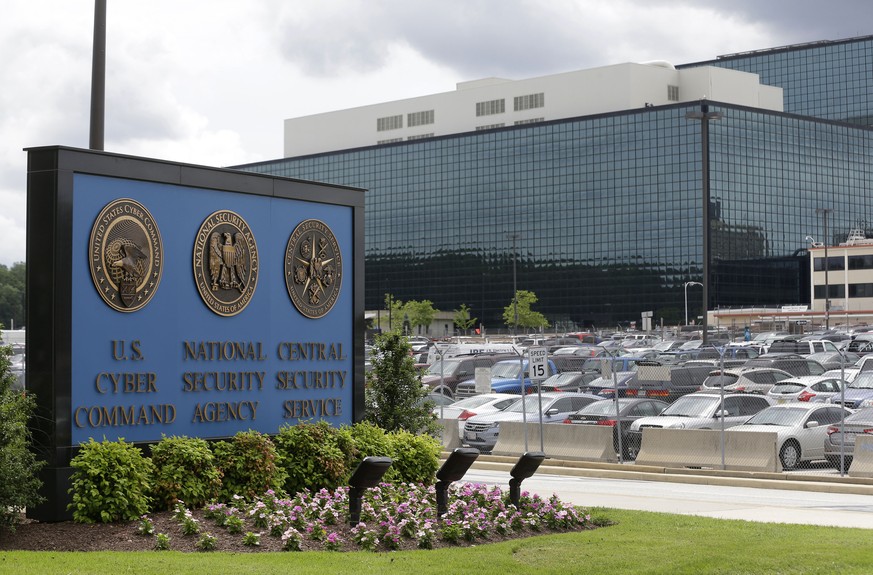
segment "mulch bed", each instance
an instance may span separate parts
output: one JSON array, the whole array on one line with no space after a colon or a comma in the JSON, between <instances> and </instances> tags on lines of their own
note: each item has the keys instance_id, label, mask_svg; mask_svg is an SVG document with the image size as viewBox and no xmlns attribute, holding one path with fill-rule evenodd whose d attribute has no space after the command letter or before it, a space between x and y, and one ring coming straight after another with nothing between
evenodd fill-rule
<instances>
[{"instance_id":1,"label":"mulch bed","mask_svg":"<svg viewBox=\"0 0 873 575\"><path fill-rule=\"evenodd\" d=\"M149 551L154 549L156 539L155 535L148 536L137 534L138 522L123 522L100 524L87 524L71 522L46 523L23 519L13 533L0 528L0 550L65 551ZM206 532L216 537L215 551L241 553L282 551L282 540L266 532L246 525L242 533L232 534L209 519L204 519L202 511L193 511L194 517L200 521L201 533ZM155 533L164 533L170 537L169 549L184 552L200 552L197 548L198 535L183 535L180 522L175 519L172 512L148 514L155 527ZM492 537L468 542L450 543L435 538L432 547L465 547L559 532L544 528L538 531L515 532L505 537L496 534ZM330 526L328 533L335 530L345 543L341 551L357 551L361 549L353 542L349 525ZM259 547L243 545L243 535L246 531L257 532L262 531ZM301 550L324 550L322 542L304 539ZM416 542L403 539L400 550L417 549Z\"/></svg>"}]
</instances>

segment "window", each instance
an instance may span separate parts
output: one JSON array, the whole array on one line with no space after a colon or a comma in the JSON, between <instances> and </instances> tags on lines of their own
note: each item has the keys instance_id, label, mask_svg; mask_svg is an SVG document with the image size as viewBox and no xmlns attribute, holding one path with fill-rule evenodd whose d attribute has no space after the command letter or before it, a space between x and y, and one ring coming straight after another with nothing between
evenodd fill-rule
<instances>
[{"instance_id":1,"label":"window","mask_svg":"<svg viewBox=\"0 0 873 575\"><path fill-rule=\"evenodd\" d=\"M541 118L535 118L524 120L519 120L514 122L514 125L520 125L527 124L536 123L544 121L544 117L539 117Z\"/></svg>"},{"instance_id":2,"label":"window","mask_svg":"<svg viewBox=\"0 0 873 575\"><path fill-rule=\"evenodd\" d=\"M394 116L390 116L377 119L377 131L385 131L399 129L403 127L403 115L396 115Z\"/></svg>"},{"instance_id":3,"label":"window","mask_svg":"<svg viewBox=\"0 0 873 575\"><path fill-rule=\"evenodd\" d=\"M434 124L434 110L427 110L429 111L424 111L409 113L407 116L407 127L413 127L423 125Z\"/></svg>"},{"instance_id":4,"label":"window","mask_svg":"<svg viewBox=\"0 0 873 575\"><path fill-rule=\"evenodd\" d=\"M376 143L380 145L389 143L402 142L403 138L393 138L391 139L380 140Z\"/></svg>"},{"instance_id":5,"label":"window","mask_svg":"<svg viewBox=\"0 0 873 575\"><path fill-rule=\"evenodd\" d=\"M514 111L521 111L531 109L544 107L544 93L536 93L538 94L533 94L521 96L516 96L514 99Z\"/></svg>"},{"instance_id":6,"label":"window","mask_svg":"<svg viewBox=\"0 0 873 575\"><path fill-rule=\"evenodd\" d=\"M503 123L499 123L497 124L493 124L478 126L475 128L477 131L503 127L506 125Z\"/></svg>"},{"instance_id":7,"label":"window","mask_svg":"<svg viewBox=\"0 0 873 575\"><path fill-rule=\"evenodd\" d=\"M679 86L671 85L667 85L667 99L670 101L679 101Z\"/></svg>"},{"instance_id":8,"label":"window","mask_svg":"<svg viewBox=\"0 0 873 575\"><path fill-rule=\"evenodd\" d=\"M505 113L505 99L501 99L497 100L494 100L476 103L476 116L482 116L500 114Z\"/></svg>"},{"instance_id":9,"label":"window","mask_svg":"<svg viewBox=\"0 0 873 575\"><path fill-rule=\"evenodd\" d=\"M409 140L415 140L433 137L434 135L433 133L429 133L427 134L422 134L410 136L406 139Z\"/></svg>"}]
</instances>

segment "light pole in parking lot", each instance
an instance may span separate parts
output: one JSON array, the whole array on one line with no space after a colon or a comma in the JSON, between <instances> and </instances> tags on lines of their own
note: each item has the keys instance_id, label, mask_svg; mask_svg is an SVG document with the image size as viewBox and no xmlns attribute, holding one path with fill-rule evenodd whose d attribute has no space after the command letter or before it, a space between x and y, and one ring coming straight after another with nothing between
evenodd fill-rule
<instances>
[{"instance_id":1,"label":"light pole in parking lot","mask_svg":"<svg viewBox=\"0 0 873 575\"><path fill-rule=\"evenodd\" d=\"M828 215L833 212L833 208L816 208L816 214L822 214L824 225L824 261L825 283L825 303L824 307L825 329L829 331L829 311L830 307L829 280L828 272L829 268L828 249L828 245L829 241L828 236Z\"/></svg>"},{"instance_id":2,"label":"light pole in parking lot","mask_svg":"<svg viewBox=\"0 0 873 575\"><path fill-rule=\"evenodd\" d=\"M693 281L689 281L684 283L685 305L685 325L687 326L689 321L688 316L688 301L687 290L690 285L695 285L702 286L703 284L699 282Z\"/></svg>"},{"instance_id":3,"label":"light pole in parking lot","mask_svg":"<svg viewBox=\"0 0 873 575\"><path fill-rule=\"evenodd\" d=\"M723 118L722 112L710 112L708 104L702 99L699 111L692 111L686 112L685 119L699 120L701 124L701 171L702 193L702 293L703 304L702 325L702 342L704 346L708 341L708 322L709 290L710 280L709 276L710 252L710 194L709 161L709 121Z\"/></svg>"}]
</instances>

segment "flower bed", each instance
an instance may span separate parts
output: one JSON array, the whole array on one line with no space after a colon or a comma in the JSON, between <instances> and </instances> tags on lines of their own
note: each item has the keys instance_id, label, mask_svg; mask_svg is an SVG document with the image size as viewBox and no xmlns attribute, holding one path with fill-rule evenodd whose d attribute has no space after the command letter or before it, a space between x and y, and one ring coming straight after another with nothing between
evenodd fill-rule
<instances>
[{"instance_id":1,"label":"flower bed","mask_svg":"<svg viewBox=\"0 0 873 575\"><path fill-rule=\"evenodd\" d=\"M136 527L136 532L154 539L154 548L189 549L193 548L201 551L216 550L272 550L387 551L403 549L428 549L453 545L467 545L529 536L535 534L585 529L593 527L589 516L576 507L564 504L554 495L548 499L523 492L517 509L500 488L468 483L449 487L449 507L443 517L437 518L434 486L382 484L365 492L361 508L360 523L349 525L349 488L341 488L331 492L324 490L314 494L303 492L290 499L281 498L270 492L252 502L236 497L232 504L215 504L194 513L179 502L170 521L156 527L157 521L145 515ZM233 543L228 546L229 536L233 536Z\"/></svg>"}]
</instances>

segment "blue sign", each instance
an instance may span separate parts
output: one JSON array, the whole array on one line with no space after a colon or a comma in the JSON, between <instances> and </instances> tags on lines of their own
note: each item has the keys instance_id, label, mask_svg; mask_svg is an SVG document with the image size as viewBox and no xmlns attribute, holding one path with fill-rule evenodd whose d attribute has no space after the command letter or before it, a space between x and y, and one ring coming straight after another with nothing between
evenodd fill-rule
<instances>
[{"instance_id":1,"label":"blue sign","mask_svg":"<svg viewBox=\"0 0 873 575\"><path fill-rule=\"evenodd\" d=\"M72 444L107 438L134 442L157 441L163 436L227 437L249 429L275 434L282 425L322 419L339 426L353 422L353 208L349 206L78 173L73 178L71 310L72 316L70 419Z\"/></svg>"}]
</instances>

